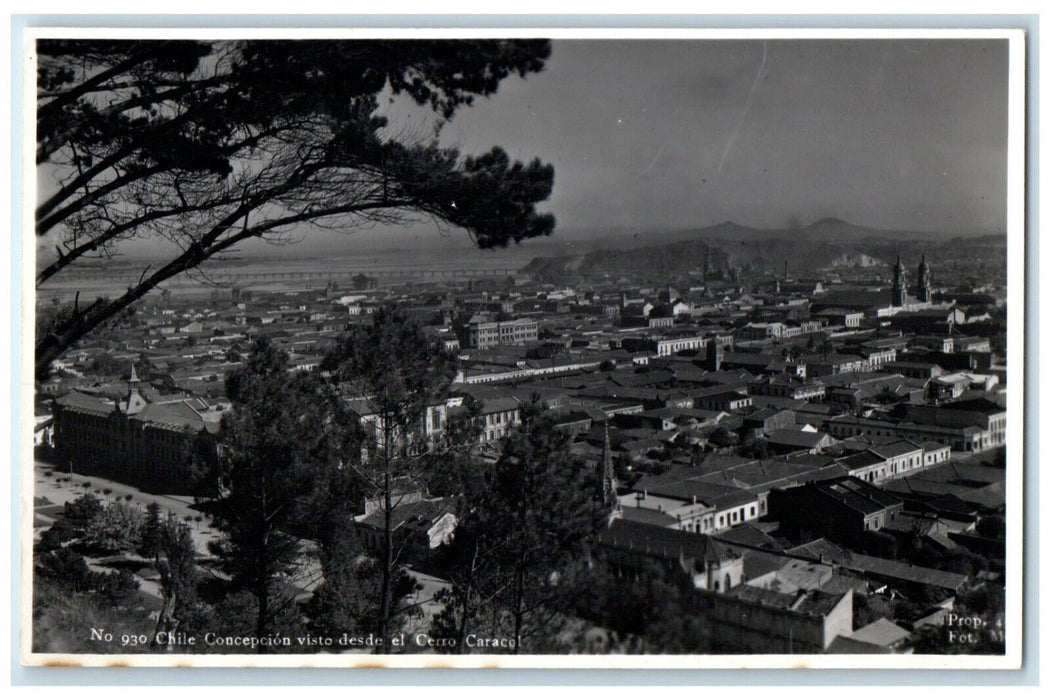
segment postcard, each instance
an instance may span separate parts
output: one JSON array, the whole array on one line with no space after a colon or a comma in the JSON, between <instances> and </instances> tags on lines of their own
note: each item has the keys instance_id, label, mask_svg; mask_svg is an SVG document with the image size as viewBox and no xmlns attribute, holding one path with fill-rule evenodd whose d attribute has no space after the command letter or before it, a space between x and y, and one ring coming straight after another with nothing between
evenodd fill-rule
<instances>
[{"instance_id":1,"label":"postcard","mask_svg":"<svg viewBox=\"0 0 1050 700\"><path fill-rule=\"evenodd\" d=\"M888 30L138 29L28 28L24 52L23 242L21 654L24 665L601 668L1018 668L1021 662L1024 463L1025 33L1019 29Z\"/></svg>"}]
</instances>

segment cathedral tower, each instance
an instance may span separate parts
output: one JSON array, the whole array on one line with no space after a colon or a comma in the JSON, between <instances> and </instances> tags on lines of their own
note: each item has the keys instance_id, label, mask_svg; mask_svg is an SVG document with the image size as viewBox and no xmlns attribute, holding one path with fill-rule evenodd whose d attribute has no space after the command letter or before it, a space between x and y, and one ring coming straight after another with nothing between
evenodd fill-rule
<instances>
[{"instance_id":1,"label":"cathedral tower","mask_svg":"<svg viewBox=\"0 0 1050 700\"><path fill-rule=\"evenodd\" d=\"M917 296L920 302L928 302L932 301L931 286L930 269L924 254L918 268L918 285Z\"/></svg>"},{"instance_id":2,"label":"cathedral tower","mask_svg":"<svg viewBox=\"0 0 1050 700\"><path fill-rule=\"evenodd\" d=\"M905 270L898 254L893 274L893 283L891 305L897 307L904 306L905 302L905 291L906 287L905 276Z\"/></svg>"}]
</instances>

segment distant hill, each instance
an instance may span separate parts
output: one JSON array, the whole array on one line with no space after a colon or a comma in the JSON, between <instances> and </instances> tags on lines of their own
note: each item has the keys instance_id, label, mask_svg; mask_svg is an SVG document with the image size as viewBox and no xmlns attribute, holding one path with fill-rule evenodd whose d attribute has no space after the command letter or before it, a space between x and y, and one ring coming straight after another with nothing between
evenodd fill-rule
<instances>
[{"instance_id":1,"label":"distant hill","mask_svg":"<svg viewBox=\"0 0 1050 700\"><path fill-rule=\"evenodd\" d=\"M915 265L923 253L934 257L949 252L954 256L966 249L983 256L993 249L1005 249L1005 235L950 238L941 233L886 230L858 226L839 219L827 218L801 228L779 229L758 229L729 222L694 230L609 237L586 252L534 258L524 270L540 278L554 280L568 276L601 277L650 273L653 277L673 277L706 270L716 278L729 275L732 270L754 273L782 273L785 268L793 275L812 273L821 268L876 268L891 265L898 254Z\"/></svg>"}]
</instances>

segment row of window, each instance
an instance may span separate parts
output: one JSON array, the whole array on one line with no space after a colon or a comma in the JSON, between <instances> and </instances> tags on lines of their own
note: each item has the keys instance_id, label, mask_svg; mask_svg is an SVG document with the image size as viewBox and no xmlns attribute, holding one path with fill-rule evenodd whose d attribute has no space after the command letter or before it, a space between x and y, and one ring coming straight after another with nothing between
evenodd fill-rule
<instances>
[{"instance_id":1,"label":"row of window","mask_svg":"<svg viewBox=\"0 0 1050 700\"><path fill-rule=\"evenodd\" d=\"M718 514L717 519L717 528L720 529L757 518L757 509L755 505L750 505L734 510ZM693 521L691 529L687 524L685 529L700 533L705 533L711 531L715 526L715 515L702 518L698 521Z\"/></svg>"}]
</instances>

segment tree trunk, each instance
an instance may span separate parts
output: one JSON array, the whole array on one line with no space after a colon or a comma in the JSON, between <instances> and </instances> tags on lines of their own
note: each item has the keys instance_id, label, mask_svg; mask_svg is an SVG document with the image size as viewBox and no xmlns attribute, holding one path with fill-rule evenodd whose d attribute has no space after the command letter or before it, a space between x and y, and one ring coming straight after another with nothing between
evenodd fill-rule
<instances>
[{"instance_id":1,"label":"tree trunk","mask_svg":"<svg viewBox=\"0 0 1050 700\"><path fill-rule=\"evenodd\" d=\"M514 636L515 644L513 653L516 655L520 652L524 612L523 608L524 590L524 568L523 563L519 560L516 575L515 607L514 612Z\"/></svg>"},{"instance_id":2,"label":"tree trunk","mask_svg":"<svg viewBox=\"0 0 1050 700\"><path fill-rule=\"evenodd\" d=\"M256 629L256 636L263 637L266 633L269 601L268 588L264 579L258 587L257 585L256 595L258 602L258 611ZM264 653L268 646L260 644L259 649L260 653Z\"/></svg>"},{"instance_id":3,"label":"tree trunk","mask_svg":"<svg viewBox=\"0 0 1050 700\"><path fill-rule=\"evenodd\" d=\"M462 654L465 646L465 639L468 629L468 622L471 612L470 602L471 598L476 564L478 553L478 545L475 539L474 549L468 576L465 587L461 610L461 619L458 634L456 650L456 654Z\"/></svg>"},{"instance_id":4,"label":"tree trunk","mask_svg":"<svg viewBox=\"0 0 1050 700\"><path fill-rule=\"evenodd\" d=\"M392 552L392 502L389 465L387 465L384 476L384 523L382 557L382 576L378 631L380 638L385 645L388 631L391 604ZM375 646L376 653L384 653L386 649L382 646Z\"/></svg>"}]
</instances>

